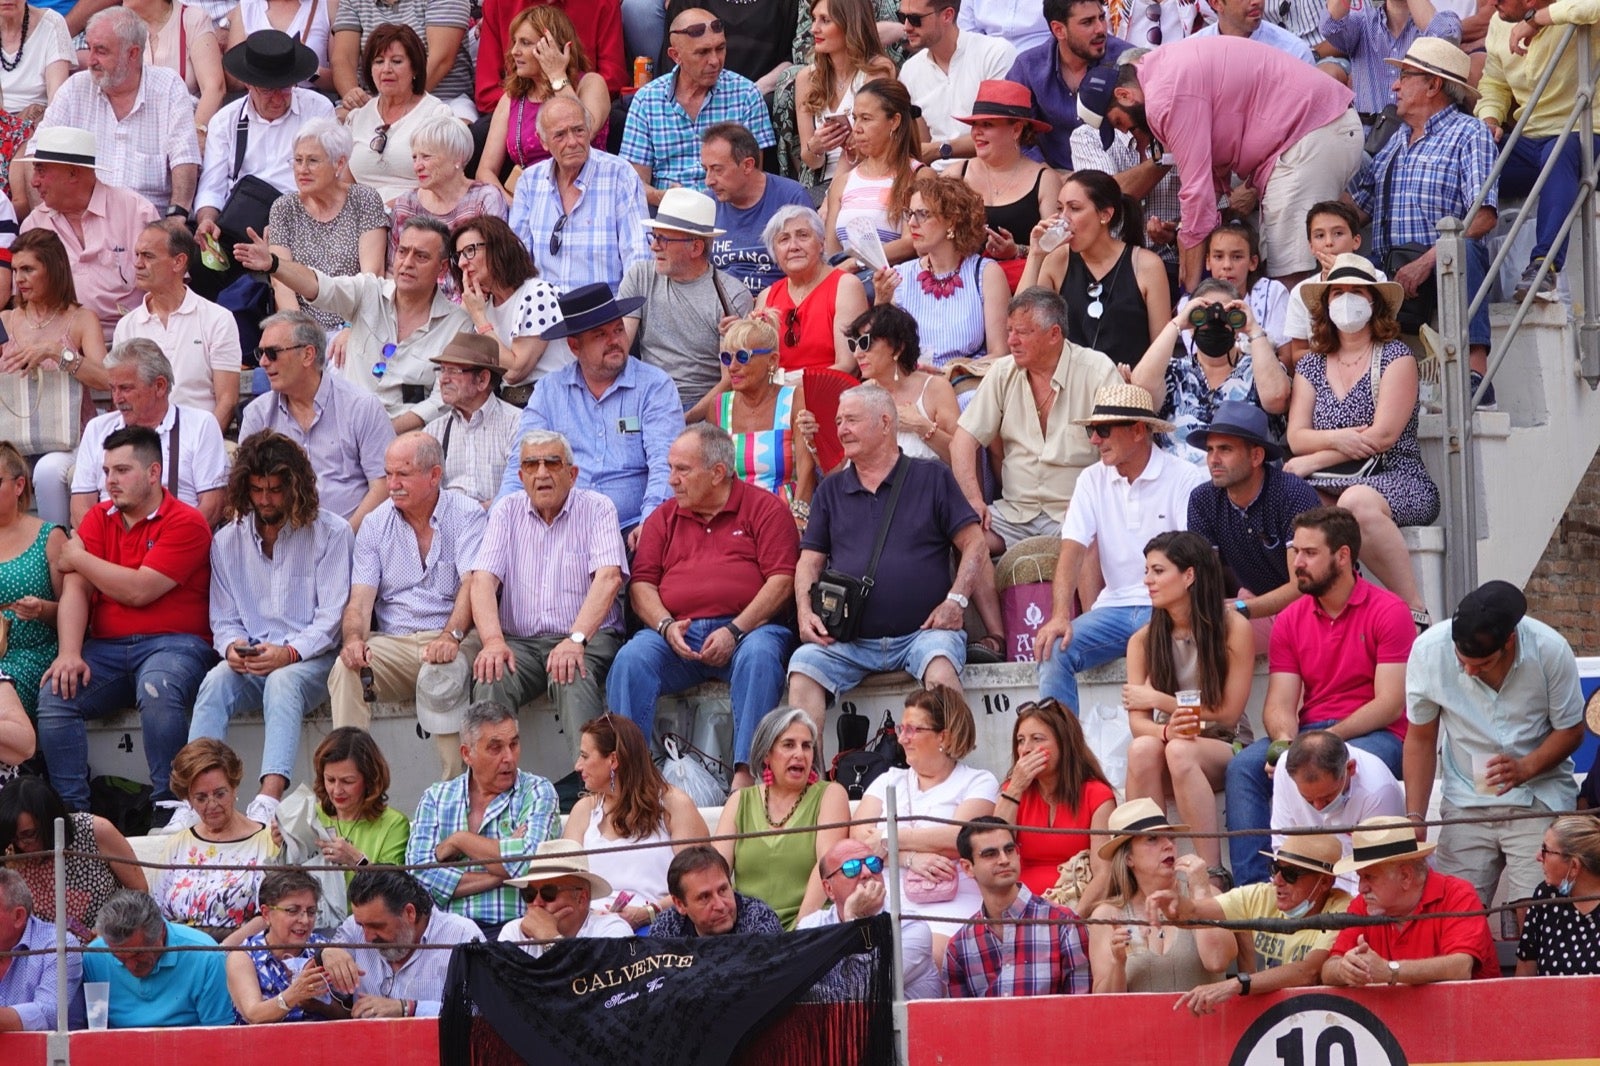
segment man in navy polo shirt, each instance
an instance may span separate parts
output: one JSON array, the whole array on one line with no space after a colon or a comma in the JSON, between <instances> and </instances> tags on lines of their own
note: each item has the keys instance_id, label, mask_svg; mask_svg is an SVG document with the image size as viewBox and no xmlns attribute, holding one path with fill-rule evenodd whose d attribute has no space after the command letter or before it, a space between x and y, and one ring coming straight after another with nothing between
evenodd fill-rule
<instances>
[{"instance_id":1,"label":"man in navy polo shirt","mask_svg":"<svg viewBox=\"0 0 1600 1066\"><path fill-rule=\"evenodd\" d=\"M1301 594L1289 572L1294 517L1322 505L1316 493L1304 480L1274 464L1283 457L1281 449L1270 437L1265 412L1251 403L1229 400L1218 406L1208 429L1190 434L1189 441L1206 451L1211 482L1193 489L1188 506L1188 528L1208 539L1242 597L1231 602L1235 610L1250 619L1271 618Z\"/></svg>"},{"instance_id":2,"label":"man in navy polo shirt","mask_svg":"<svg viewBox=\"0 0 1600 1066\"><path fill-rule=\"evenodd\" d=\"M1043 11L1054 39L1020 52L1006 79L1025 85L1034 93L1034 117L1050 124L1050 131L1038 134L1038 149L1046 163L1059 169L1073 169L1070 141L1072 130L1082 123L1077 110L1077 94L1084 78L1092 68L1103 65L1114 66L1119 56L1133 46L1129 42L1109 34L1105 9L1100 0L1044 0Z\"/></svg>"},{"instance_id":3,"label":"man in navy polo shirt","mask_svg":"<svg viewBox=\"0 0 1600 1066\"><path fill-rule=\"evenodd\" d=\"M904 458L896 443L897 415L892 396L870 383L847 390L841 397L837 417L840 442L851 466L824 479L816 490L796 572L795 591L802 644L789 663L790 703L809 712L821 730L827 697L853 688L867 673L906 670L926 688L940 683L961 691L959 675L967 659L963 612L988 561L987 544L976 514L964 498L949 468L939 461ZM826 567L864 579L891 494L898 479L905 479L854 642L835 641L811 605L811 589ZM949 578L952 547L961 556L954 580Z\"/></svg>"}]
</instances>

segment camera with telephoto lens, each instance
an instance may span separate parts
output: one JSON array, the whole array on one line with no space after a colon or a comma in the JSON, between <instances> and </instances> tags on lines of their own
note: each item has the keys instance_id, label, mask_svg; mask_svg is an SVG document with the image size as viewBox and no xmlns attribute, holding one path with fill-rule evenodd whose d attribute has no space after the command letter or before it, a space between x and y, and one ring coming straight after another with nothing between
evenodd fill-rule
<instances>
[{"instance_id":1,"label":"camera with telephoto lens","mask_svg":"<svg viewBox=\"0 0 1600 1066\"><path fill-rule=\"evenodd\" d=\"M1209 324L1225 325L1227 329L1236 332L1244 328L1247 321L1246 313L1240 308L1226 308L1219 301L1207 304L1195 304L1188 310L1187 317L1191 327L1198 329Z\"/></svg>"}]
</instances>

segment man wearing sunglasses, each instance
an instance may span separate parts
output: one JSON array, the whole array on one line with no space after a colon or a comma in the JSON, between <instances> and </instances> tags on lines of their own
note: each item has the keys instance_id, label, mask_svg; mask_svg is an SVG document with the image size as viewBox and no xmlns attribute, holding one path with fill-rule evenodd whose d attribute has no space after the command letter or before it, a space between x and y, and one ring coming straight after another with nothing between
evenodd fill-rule
<instances>
[{"instance_id":1,"label":"man wearing sunglasses","mask_svg":"<svg viewBox=\"0 0 1600 1066\"><path fill-rule=\"evenodd\" d=\"M921 112L932 141L921 144L922 159L943 171L953 159L972 158L974 151L970 128L953 117L970 114L981 82L1005 78L1017 55L1017 48L1003 37L992 37L957 27L958 12L964 5L958 0L900 0L896 17L905 28L907 45L915 51L901 69L900 80Z\"/></svg>"},{"instance_id":2,"label":"man wearing sunglasses","mask_svg":"<svg viewBox=\"0 0 1600 1066\"><path fill-rule=\"evenodd\" d=\"M829 905L801 918L796 929L815 929L876 915L886 907L887 897L883 875L884 859L860 841L848 838L834 845L818 863L818 872ZM919 920L901 920L900 927L905 999L943 998L943 977L932 956L932 934L927 922ZM856 960L846 958L817 983L824 999L829 985L836 982L842 987L851 987L844 979L845 972Z\"/></svg>"},{"instance_id":3,"label":"man wearing sunglasses","mask_svg":"<svg viewBox=\"0 0 1600 1066\"><path fill-rule=\"evenodd\" d=\"M762 149L772 148L776 138L765 103L753 82L725 67L727 47L722 22L703 9L694 8L681 12L670 25L666 54L677 66L635 93L618 154L632 164L644 186L651 207L659 204L664 193L677 185L704 191L706 174L700 160L700 137L708 127L721 122L737 122L752 131Z\"/></svg>"},{"instance_id":4,"label":"man wearing sunglasses","mask_svg":"<svg viewBox=\"0 0 1600 1066\"><path fill-rule=\"evenodd\" d=\"M516 888L527 910L524 916L507 921L496 938L501 942L519 943L525 952L536 959L542 956L554 940L580 938L621 938L633 936L633 927L617 913L591 910L591 901L611 895L612 887L606 879L592 872L580 842L563 838L541 841L526 874L508 881L507 887Z\"/></svg>"},{"instance_id":5,"label":"man wearing sunglasses","mask_svg":"<svg viewBox=\"0 0 1600 1066\"><path fill-rule=\"evenodd\" d=\"M1294 920L1316 915L1344 913L1351 901L1351 894L1335 886L1334 868L1344 852L1338 837L1327 835L1299 835L1288 837L1272 853L1262 852L1270 860L1271 882L1239 887L1209 898L1192 899L1171 889L1152 892L1147 903L1152 920L1177 922L1262 919ZM1211 1013L1230 998L1319 984L1322 965L1335 941L1336 931L1308 928L1287 934L1258 930L1252 934L1257 967L1254 972L1242 964L1238 975L1220 982L1199 985L1177 1001L1196 1015Z\"/></svg>"}]
</instances>

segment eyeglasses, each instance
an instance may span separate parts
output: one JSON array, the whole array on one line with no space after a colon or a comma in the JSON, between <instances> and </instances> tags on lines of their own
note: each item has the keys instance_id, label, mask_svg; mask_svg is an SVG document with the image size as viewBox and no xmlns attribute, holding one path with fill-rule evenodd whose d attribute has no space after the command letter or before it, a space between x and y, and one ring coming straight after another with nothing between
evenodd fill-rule
<instances>
[{"instance_id":1,"label":"eyeglasses","mask_svg":"<svg viewBox=\"0 0 1600 1066\"><path fill-rule=\"evenodd\" d=\"M551 884L546 884L539 886L522 886L519 891L519 896L525 904L530 904L538 899L546 903L554 902L563 892L577 891L577 886L562 886Z\"/></svg>"},{"instance_id":2,"label":"eyeglasses","mask_svg":"<svg viewBox=\"0 0 1600 1066\"><path fill-rule=\"evenodd\" d=\"M843 860L840 866L826 877L830 877L841 874L850 879L854 879L861 875L863 867L872 874L880 874L883 869L883 859L876 855L871 855L861 858L854 858Z\"/></svg>"},{"instance_id":3,"label":"eyeglasses","mask_svg":"<svg viewBox=\"0 0 1600 1066\"><path fill-rule=\"evenodd\" d=\"M1085 427L1086 434L1089 439L1108 439L1115 429L1132 427L1135 423L1131 421L1116 421L1096 424Z\"/></svg>"},{"instance_id":4,"label":"eyeglasses","mask_svg":"<svg viewBox=\"0 0 1600 1066\"><path fill-rule=\"evenodd\" d=\"M800 341L800 318L797 307L792 307L786 312L784 342L789 347L797 346Z\"/></svg>"},{"instance_id":5,"label":"eyeglasses","mask_svg":"<svg viewBox=\"0 0 1600 1066\"><path fill-rule=\"evenodd\" d=\"M938 733L943 730L933 728L904 723L901 723L896 727L899 734L904 735L909 735L914 737L926 733Z\"/></svg>"},{"instance_id":6,"label":"eyeglasses","mask_svg":"<svg viewBox=\"0 0 1600 1066\"><path fill-rule=\"evenodd\" d=\"M1403 79L1409 77L1414 77L1429 78L1437 76L1425 71L1410 69L1402 69L1397 76L1397 80Z\"/></svg>"},{"instance_id":7,"label":"eyeglasses","mask_svg":"<svg viewBox=\"0 0 1600 1066\"><path fill-rule=\"evenodd\" d=\"M559 254L562 244L561 234L570 217L568 214L562 214L553 228L549 243L549 254L554 255Z\"/></svg>"},{"instance_id":8,"label":"eyeglasses","mask_svg":"<svg viewBox=\"0 0 1600 1066\"><path fill-rule=\"evenodd\" d=\"M389 131L392 124L384 124L377 127L374 135L369 143L369 148L374 152L381 155L385 152L389 138Z\"/></svg>"},{"instance_id":9,"label":"eyeglasses","mask_svg":"<svg viewBox=\"0 0 1600 1066\"><path fill-rule=\"evenodd\" d=\"M696 39L704 36L707 32L716 33L723 33L723 22L719 19L713 19L708 22L694 24L678 29L669 31L670 34L680 34Z\"/></svg>"},{"instance_id":10,"label":"eyeglasses","mask_svg":"<svg viewBox=\"0 0 1600 1066\"><path fill-rule=\"evenodd\" d=\"M457 249L456 258L460 261L471 261L477 257L479 253L486 247L486 242L477 242L465 245Z\"/></svg>"},{"instance_id":11,"label":"eyeglasses","mask_svg":"<svg viewBox=\"0 0 1600 1066\"><path fill-rule=\"evenodd\" d=\"M920 225L928 221L932 217L932 212L926 209L915 209L906 211L906 217L909 222Z\"/></svg>"},{"instance_id":12,"label":"eyeglasses","mask_svg":"<svg viewBox=\"0 0 1600 1066\"><path fill-rule=\"evenodd\" d=\"M654 230L647 230L646 237L647 242L653 245L679 243L691 243L705 238L699 237L667 237Z\"/></svg>"},{"instance_id":13,"label":"eyeglasses","mask_svg":"<svg viewBox=\"0 0 1600 1066\"><path fill-rule=\"evenodd\" d=\"M1302 868L1272 860L1269 864L1269 873L1281 878L1286 885L1293 885L1303 876L1311 872Z\"/></svg>"},{"instance_id":14,"label":"eyeglasses","mask_svg":"<svg viewBox=\"0 0 1600 1066\"><path fill-rule=\"evenodd\" d=\"M1540 861L1542 861L1548 857L1554 857L1564 859L1573 857L1570 854L1561 852L1541 846L1537 854Z\"/></svg>"},{"instance_id":15,"label":"eyeglasses","mask_svg":"<svg viewBox=\"0 0 1600 1066\"><path fill-rule=\"evenodd\" d=\"M190 793L188 801L192 807L197 809L203 806L213 803L228 805L232 804L235 791L232 787L223 787L208 793Z\"/></svg>"},{"instance_id":16,"label":"eyeglasses","mask_svg":"<svg viewBox=\"0 0 1600 1066\"><path fill-rule=\"evenodd\" d=\"M313 907L290 906L286 907L274 905L265 905L265 909L273 910L285 915L292 920L297 920L303 917L310 916L314 917L317 909Z\"/></svg>"},{"instance_id":17,"label":"eyeglasses","mask_svg":"<svg viewBox=\"0 0 1600 1066\"><path fill-rule=\"evenodd\" d=\"M931 13L912 13L901 10L896 10L896 16L897 20L912 28L919 28L924 20Z\"/></svg>"},{"instance_id":18,"label":"eyeglasses","mask_svg":"<svg viewBox=\"0 0 1600 1066\"><path fill-rule=\"evenodd\" d=\"M306 344L259 347L254 348L254 354L259 363L272 362L279 358L282 353L299 348L314 346Z\"/></svg>"},{"instance_id":19,"label":"eyeglasses","mask_svg":"<svg viewBox=\"0 0 1600 1066\"><path fill-rule=\"evenodd\" d=\"M746 365L754 357L772 354L774 350L767 348L759 348L757 349L741 349L734 351L720 351L719 356L721 364L726 368L736 362L741 365Z\"/></svg>"},{"instance_id":20,"label":"eyeglasses","mask_svg":"<svg viewBox=\"0 0 1600 1066\"><path fill-rule=\"evenodd\" d=\"M562 468L567 464L563 456L534 456L520 460L520 469L529 470L546 469L557 470Z\"/></svg>"},{"instance_id":21,"label":"eyeglasses","mask_svg":"<svg viewBox=\"0 0 1600 1066\"><path fill-rule=\"evenodd\" d=\"M873 342L873 337L870 331L864 331L856 336L847 338L846 342L848 350L853 354L864 352L870 348Z\"/></svg>"},{"instance_id":22,"label":"eyeglasses","mask_svg":"<svg viewBox=\"0 0 1600 1066\"><path fill-rule=\"evenodd\" d=\"M385 376L388 368L388 363L395 355L397 351L397 346L394 342L383 345L380 360L374 363L371 369L373 376L380 380Z\"/></svg>"},{"instance_id":23,"label":"eyeglasses","mask_svg":"<svg viewBox=\"0 0 1600 1066\"><path fill-rule=\"evenodd\" d=\"M1103 291L1103 283L1097 279L1088 286L1087 293L1091 300L1086 309L1086 315L1097 320L1103 316L1104 306L1100 298Z\"/></svg>"}]
</instances>

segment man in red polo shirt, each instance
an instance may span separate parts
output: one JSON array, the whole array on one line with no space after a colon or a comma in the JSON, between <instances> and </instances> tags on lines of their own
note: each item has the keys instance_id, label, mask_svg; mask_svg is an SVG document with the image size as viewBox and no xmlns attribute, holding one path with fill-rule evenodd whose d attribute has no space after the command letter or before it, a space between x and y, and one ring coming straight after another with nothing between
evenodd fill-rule
<instances>
[{"instance_id":1,"label":"man in red polo shirt","mask_svg":"<svg viewBox=\"0 0 1600 1066\"><path fill-rule=\"evenodd\" d=\"M554 6L562 10L572 22L578 38L594 68L604 78L613 99L632 83L632 73L624 55L622 18L619 0L483 0L479 27L480 39L475 80L475 102L482 116L490 116L503 94L506 55L509 47L509 26L513 19L525 9L536 6ZM596 123L603 124L609 116L591 116Z\"/></svg>"},{"instance_id":2,"label":"man in red polo shirt","mask_svg":"<svg viewBox=\"0 0 1600 1066\"><path fill-rule=\"evenodd\" d=\"M1320 972L1324 984L1351 987L1379 984L1415 985L1444 981L1500 977L1500 968L1486 917L1430 918L1432 914L1471 912L1482 908L1476 890L1468 881L1431 870L1425 858L1436 845L1417 841L1412 822L1396 816L1379 816L1362 821L1353 835L1352 856L1334 865L1338 875L1359 871L1360 896L1350 904L1346 914L1408 919L1398 923L1343 928Z\"/></svg>"},{"instance_id":3,"label":"man in red polo shirt","mask_svg":"<svg viewBox=\"0 0 1600 1066\"><path fill-rule=\"evenodd\" d=\"M675 494L645 519L632 569L631 604L644 626L617 654L607 678L608 706L635 721L649 738L658 698L715 677L729 682L734 723L735 788L748 783L749 748L758 720L782 701L786 664L796 638L788 619L800 541L790 509L776 496L734 477L734 444L727 433L705 422L687 428L668 449L669 484Z\"/></svg>"},{"instance_id":4,"label":"man in red polo shirt","mask_svg":"<svg viewBox=\"0 0 1600 1066\"><path fill-rule=\"evenodd\" d=\"M210 529L201 514L163 489L160 437L150 427L126 426L105 438L103 468L110 502L92 506L62 551L59 565L65 576L58 611L59 653L43 677L38 707L39 738L52 782L70 810L89 810L86 720L106 716L131 705L139 707L143 740L156 800L172 799L169 780L172 758L187 740L189 714L202 678L217 659L209 642Z\"/></svg>"}]
</instances>

